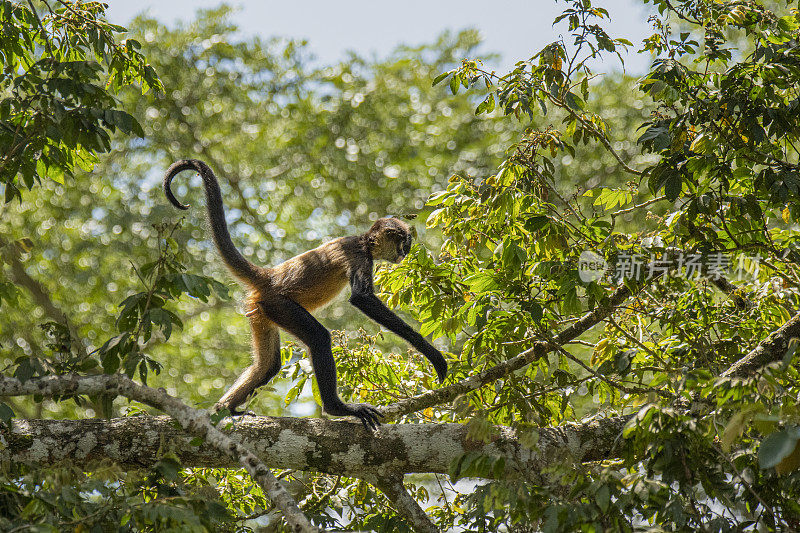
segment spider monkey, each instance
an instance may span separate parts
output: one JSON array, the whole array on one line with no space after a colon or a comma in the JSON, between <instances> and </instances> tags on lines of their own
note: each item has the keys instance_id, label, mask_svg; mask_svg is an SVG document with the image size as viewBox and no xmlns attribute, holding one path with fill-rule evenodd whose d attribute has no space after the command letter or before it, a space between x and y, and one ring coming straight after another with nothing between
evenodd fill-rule
<instances>
[{"instance_id":1,"label":"spider monkey","mask_svg":"<svg viewBox=\"0 0 800 533\"><path fill-rule=\"evenodd\" d=\"M234 410L259 387L269 382L281 369L279 328L289 332L308 347L325 412L334 416L354 416L360 419L366 428L376 429L383 414L370 404L346 404L337 395L336 367L332 353L330 332L309 313L326 304L341 291L349 281L351 289L350 303L376 322L406 340L432 363L441 383L447 374L447 364L442 354L423 337L383 304L373 291L373 260L386 260L397 264L408 254L412 240L411 227L397 218L381 218L363 235L338 238L292 258L272 268L261 268L243 257L232 242L225 219L223 203L217 178L208 165L198 160L179 160L168 168L163 181L164 192L171 204L180 209L189 209L176 199L169 187L173 179L180 171L193 170L199 173L203 181L209 222L214 242L230 272L249 289L246 308L252 331L253 362L216 404L215 409L227 409L234 414L242 414Z\"/></svg>"}]
</instances>

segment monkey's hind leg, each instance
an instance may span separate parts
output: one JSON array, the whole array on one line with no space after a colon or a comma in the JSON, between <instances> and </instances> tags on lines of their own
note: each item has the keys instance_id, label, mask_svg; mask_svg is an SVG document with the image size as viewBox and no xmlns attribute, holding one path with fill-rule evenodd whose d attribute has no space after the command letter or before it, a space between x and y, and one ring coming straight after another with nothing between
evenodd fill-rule
<instances>
[{"instance_id":1,"label":"monkey's hind leg","mask_svg":"<svg viewBox=\"0 0 800 533\"><path fill-rule=\"evenodd\" d=\"M337 383L336 368L331 346L331 336L327 329L321 324L302 306L290 298L283 296L273 296L269 300L257 302L266 317L282 328L296 337L308 347L320 394L325 412L334 416L354 416L360 419L366 429L375 429L380 425L379 418L385 416L370 404L345 404L337 394Z\"/></svg>"},{"instance_id":2,"label":"monkey's hind leg","mask_svg":"<svg viewBox=\"0 0 800 533\"><path fill-rule=\"evenodd\" d=\"M245 402L250 395L254 393L255 389L267 384L280 370L281 366L280 349L280 337L278 328L259 313L250 317L252 333L253 363L243 372L215 406L215 410L226 408L233 414L242 414L242 411L236 411L236 407Z\"/></svg>"}]
</instances>

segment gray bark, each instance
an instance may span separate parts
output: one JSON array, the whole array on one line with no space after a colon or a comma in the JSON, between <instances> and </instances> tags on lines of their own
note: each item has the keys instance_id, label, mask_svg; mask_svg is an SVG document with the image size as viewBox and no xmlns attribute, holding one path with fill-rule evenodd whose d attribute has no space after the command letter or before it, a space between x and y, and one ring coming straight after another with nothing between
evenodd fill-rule
<instances>
[{"instance_id":1,"label":"gray bark","mask_svg":"<svg viewBox=\"0 0 800 533\"><path fill-rule=\"evenodd\" d=\"M377 478L396 478L399 474L428 472L447 473L451 463L468 451L505 458L506 474L543 482L540 471L545 467L570 458L577 462L594 461L619 456L621 435L627 417L618 417L537 430L538 440L534 451L521 444L518 433L507 427L498 427L488 443L471 441L467 437L467 427L462 424L384 424L373 434L368 433L360 423L330 420L248 416L237 420L227 433L229 437L251 451L268 467L308 470L373 480ZM186 467L238 467L241 463L208 442L195 446L189 444L195 434L179 429L170 417L140 416L107 420L13 420L10 430L1 431L0 460L47 466L65 462L87 469L109 460L126 469L146 468L154 464L165 451L173 451Z\"/></svg>"}]
</instances>

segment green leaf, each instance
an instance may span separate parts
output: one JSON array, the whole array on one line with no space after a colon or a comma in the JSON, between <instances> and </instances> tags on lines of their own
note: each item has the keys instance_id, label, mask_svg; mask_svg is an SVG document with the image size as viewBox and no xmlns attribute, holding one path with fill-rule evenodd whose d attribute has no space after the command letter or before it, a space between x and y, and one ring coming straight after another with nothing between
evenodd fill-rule
<instances>
[{"instance_id":1,"label":"green leaf","mask_svg":"<svg viewBox=\"0 0 800 533\"><path fill-rule=\"evenodd\" d=\"M538 322L542 321L543 315L543 308L538 302L532 301L527 303L523 305L524 310L530 314L533 321Z\"/></svg>"},{"instance_id":2,"label":"green leaf","mask_svg":"<svg viewBox=\"0 0 800 533\"><path fill-rule=\"evenodd\" d=\"M168 455L160 459L153 468L162 475L167 481L176 481L179 472L182 467L176 456L172 455Z\"/></svg>"},{"instance_id":3,"label":"green leaf","mask_svg":"<svg viewBox=\"0 0 800 533\"><path fill-rule=\"evenodd\" d=\"M287 406L299 396L303 389L306 383L308 378L304 376L299 379L297 383L289 389L285 398L284 403Z\"/></svg>"},{"instance_id":4,"label":"green leaf","mask_svg":"<svg viewBox=\"0 0 800 533\"><path fill-rule=\"evenodd\" d=\"M595 494L596 503L603 512L607 512L611 501L609 489L607 485L602 485Z\"/></svg>"},{"instance_id":5,"label":"green leaf","mask_svg":"<svg viewBox=\"0 0 800 533\"><path fill-rule=\"evenodd\" d=\"M666 199L669 201L674 201L681 195L683 182L681 174L676 172L670 174L664 184L664 188Z\"/></svg>"},{"instance_id":6,"label":"green leaf","mask_svg":"<svg viewBox=\"0 0 800 533\"><path fill-rule=\"evenodd\" d=\"M464 281L469 285L471 292L481 293L496 290L500 288L498 283L490 272L481 272L468 277Z\"/></svg>"},{"instance_id":7,"label":"green leaf","mask_svg":"<svg viewBox=\"0 0 800 533\"><path fill-rule=\"evenodd\" d=\"M141 354L134 350L127 353L122 359L122 365L123 371L129 378L133 378L133 376L141 360Z\"/></svg>"},{"instance_id":8,"label":"green leaf","mask_svg":"<svg viewBox=\"0 0 800 533\"><path fill-rule=\"evenodd\" d=\"M734 414L726 425L720 438L720 443L724 452L729 452L736 439L738 439L744 430L746 425L746 418L748 414L744 410Z\"/></svg>"},{"instance_id":9,"label":"green leaf","mask_svg":"<svg viewBox=\"0 0 800 533\"><path fill-rule=\"evenodd\" d=\"M452 70L440 74L434 78L433 83L432 81L432 86L434 86L438 84L449 76L453 71Z\"/></svg>"},{"instance_id":10,"label":"green leaf","mask_svg":"<svg viewBox=\"0 0 800 533\"><path fill-rule=\"evenodd\" d=\"M121 360L119 355L117 351L109 351L103 355L101 361L104 373L109 374L113 374L118 370Z\"/></svg>"},{"instance_id":11,"label":"green leaf","mask_svg":"<svg viewBox=\"0 0 800 533\"><path fill-rule=\"evenodd\" d=\"M460 76L458 74L454 74L450 82L450 88L453 95L456 95L460 86L461 82Z\"/></svg>"},{"instance_id":12,"label":"green leaf","mask_svg":"<svg viewBox=\"0 0 800 533\"><path fill-rule=\"evenodd\" d=\"M459 478L459 474L462 470L461 466L464 461L466 454L458 456L453 459L448 466L448 474L451 481L457 481Z\"/></svg>"},{"instance_id":13,"label":"green leaf","mask_svg":"<svg viewBox=\"0 0 800 533\"><path fill-rule=\"evenodd\" d=\"M576 111L583 111L585 108L585 104L581 98L572 92L568 92L565 96L565 100L568 106L572 109Z\"/></svg>"},{"instance_id":14,"label":"green leaf","mask_svg":"<svg viewBox=\"0 0 800 533\"><path fill-rule=\"evenodd\" d=\"M762 441L758 451L758 458L759 464L762 469L766 469L774 467L793 452L798 441L798 436L795 432L791 432L786 429L774 432L769 435Z\"/></svg>"},{"instance_id":15,"label":"green leaf","mask_svg":"<svg viewBox=\"0 0 800 533\"><path fill-rule=\"evenodd\" d=\"M230 415L230 412L226 407L215 412L210 415L210 420L212 424L216 426L221 420Z\"/></svg>"},{"instance_id":16,"label":"green leaf","mask_svg":"<svg viewBox=\"0 0 800 533\"><path fill-rule=\"evenodd\" d=\"M717 146L717 142L708 134L703 133L696 136L690 146L690 150L702 154L713 154L715 147Z\"/></svg>"},{"instance_id":17,"label":"green leaf","mask_svg":"<svg viewBox=\"0 0 800 533\"><path fill-rule=\"evenodd\" d=\"M564 314L574 314L581 311L580 301L578 297L577 290L575 285L565 285L560 287L558 293L560 300L561 298L560 305L561 309Z\"/></svg>"},{"instance_id":18,"label":"green leaf","mask_svg":"<svg viewBox=\"0 0 800 533\"><path fill-rule=\"evenodd\" d=\"M8 427L12 418L16 416L14 412L11 407L4 403L0 401L0 420L4 425Z\"/></svg>"},{"instance_id":19,"label":"green leaf","mask_svg":"<svg viewBox=\"0 0 800 533\"><path fill-rule=\"evenodd\" d=\"M319 406L323 406L323 404L316 377L317 376L315 376L312 381L312 393L314 398L316 402Z\"/></svg>"},{"instance_id":20,"label":"green leaf","mask_svg":"<svg viewBox=\"0 0 800 533\"><path fill-rule=\"evenodd\" d=\"M26 357L19 362L17 367L14 373L14 377L18 379L20 382L24 383L32 377L34 373L34 369L32 364L30 358Z\"/></svg>"},{"instance_id":21,"label":"green leaf","mask_svg":"<svg viewBox=\"0 0 800 533\"><path fill-rule=\"evenodd\" d=\"M167 340L170 338L172 330L172 319L163 308L153 308L149 310L145 319L151 321L151 322L160 326Z\"/></svg>"},{"instance_id":22,"label":"green leaf","mask_svg":"<svg viewBox=\"0 0 800 533\"><path fill-rule=\"evenodd\" d=\"M787 15L778 19L777 23L777 27L781 30L785 32L793 32L797 31L800 26L797 21L795 16L791 15Z\"/></svg>"}]
</instances>

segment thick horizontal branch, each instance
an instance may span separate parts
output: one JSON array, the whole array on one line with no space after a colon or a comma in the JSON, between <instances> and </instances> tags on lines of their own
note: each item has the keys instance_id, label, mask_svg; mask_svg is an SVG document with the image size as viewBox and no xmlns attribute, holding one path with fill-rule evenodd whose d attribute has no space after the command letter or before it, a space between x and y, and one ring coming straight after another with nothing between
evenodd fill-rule
<instances>
[{"instance_id":1,"label":"thick horizontal branch","mask_svg":"<svg viewBox=\"0 0 800 533\"><path fill-rule=\"evenodd\" d=\"M517 433L510 428L498 427L488 443L473 441L467 438L467 426L460 424L383 424L374 434L366 431L360 423L313 418L246 417L236 421L226 434L253 452L269 467L319 471L325 473L372 479L421 472L447 473L451 463L469 451L505 459L507 474L537 479L543 467L571 458L576 461L595 461L618 456L621 444L620 434L628 418L619 417L538 430L538 442L534 451L521 444ZM1 430L0 461L12 461L42 466L69 463L88 470L106 460L128 469L145 468L154 464L165 451L174 451L185 467L235 467L241 465L227 454L206 443L196 446L190 445L193 435L178 428L170 417L141 416L108 420L13 420L10 430Z\"/></svg>"}]
</instances>

